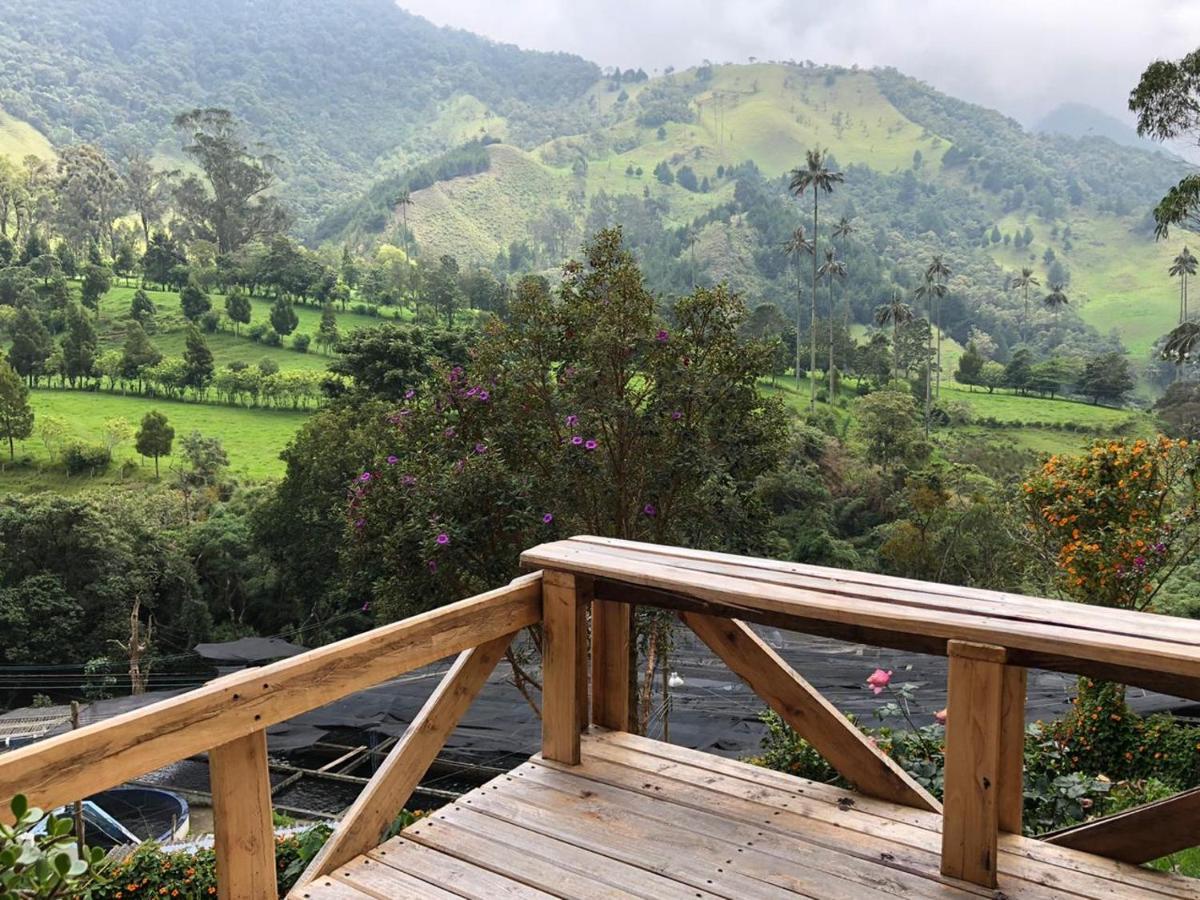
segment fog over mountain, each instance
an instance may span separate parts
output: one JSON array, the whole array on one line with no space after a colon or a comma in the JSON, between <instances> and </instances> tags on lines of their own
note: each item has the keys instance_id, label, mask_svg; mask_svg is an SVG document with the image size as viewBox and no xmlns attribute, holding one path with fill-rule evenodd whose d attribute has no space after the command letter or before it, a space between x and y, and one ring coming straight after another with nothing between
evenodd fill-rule
<instances>
[{"instance_id":1,"label":"fog over mountain","mask_svg":"<svg viewBox=\"0 0 1200 900\"><path fill-rule=\"evenodd\" d=\"M811 0L657 0L612 0L593 4L564 0L400 0L400 5L435 22L463 28L532 49L572 51L604 65L657 69L695 65L705 59L744 63L748 58L813 60L824 64L892 65L950 94L996 108L1030 125L1064 101L1084 102L1129 123L1126 98L1146 64L1155 57L1179 56L1191 50L1200 28L1200 3L1195 0L1141 0L1133 4L1111 0L1012 0L1003 4L952 0L869 0L837 5Z\"/></svg>"}]
</instances>

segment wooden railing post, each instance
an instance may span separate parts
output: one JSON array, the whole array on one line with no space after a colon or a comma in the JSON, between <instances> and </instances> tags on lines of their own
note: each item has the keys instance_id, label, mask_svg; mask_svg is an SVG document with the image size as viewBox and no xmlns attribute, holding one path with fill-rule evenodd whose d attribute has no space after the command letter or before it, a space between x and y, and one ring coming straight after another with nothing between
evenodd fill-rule
<instances>
[{"instance_id":1,"label":"wooden railing post","mask_svg":"<svg viewBox=\"0 0 1200 900\"><path fill-rule=\"evenodd\" d=\"M592 604L591 678L592 688L592 723L615 731L632 731L630 693L630 661L633 605L614 601L596 600Z\"/></svg>"},{"instance_id":2,"label":"wooden railing post","mask_svg":"<svg viewBox=\"0 0 1200 900\"><path fill-rule=\"evenodd\" d=\"M573 765L580 762L580 733L587 721L587 656L586 605L591 599L591 579L551 569L543 574L543 738L542 755L547 759Z\"/></svg>"},{"instance_id":3,"label":"wooden railing post","mask_svg":"<svg viewBox=\"0 0 1200 900\"><path fill-rule=\"evenodd\" d=\"M1000 801L1002 721L1006 653L1003 647L952 640L947 645L949 660L941 868L942 874L991 888L997 887L997 851Z\"/></svg>"},{"instance_id":4,"label":"wooden railing post","mask_svg":"<svg viewBox=\"0 0 1200 900\"><path fill-rule=\"evenodd\" d=\"M260 730L209 750L210 775L214 816L219 900L274 900L277 896L275 846L265 730Z\"/></svg>"},{"instance_id":5,"label":"wooden railing post","mask_svg":"<svg viewBox=\"0 0 1200 900\"><path fill-rule=\"evenodd\" d=\"M998 801L998 828L1003 832L1020 835L1022 831L1024 797L1023 782L1026 688L1027 674L1025 667L1005 665L1003 673L1001 727L1000 774Z\"/></svg>"}]
</instances>

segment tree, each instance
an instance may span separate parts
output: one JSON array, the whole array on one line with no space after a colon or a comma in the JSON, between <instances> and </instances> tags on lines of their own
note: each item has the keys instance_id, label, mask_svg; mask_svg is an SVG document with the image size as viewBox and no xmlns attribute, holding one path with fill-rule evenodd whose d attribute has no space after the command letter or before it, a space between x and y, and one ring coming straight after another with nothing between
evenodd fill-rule
<instances>
[{"instance_id":1,"label":"tree","mask_svg":"<svg viewBox=\"0 0 1200 900\"><path fill-rule=\"evenodd\" d=\"M115 417L104 420L103 425L103 443L110 456L123 444L134 438L135 434L135 429L129 421L123 418Z\"/></svg>"},{"instance_id":2,"label":"tree","mask_svg":"<svg viewBox=\"0 0 1200 900\"><path fill-rule=\"evenodd\" d=\"M922 283L915 292L918 298L924 298L927 303L929 321L937 327L937 341L936 361L938 389L940 395L940 353L942 337L940 324L941 301L948 291L944 280L950 276L950 269L944 264L941 254L936 254L924 271ZM932 385L931 370L934 366L933 330L929 336L929 351L927 357L925 375L925 433L928 438L932 412Z\"/></svg>"},{"instance_id":3,"label":"tree","mask_svg":"<svg viewBox=\"0 0 1200 900\"><path fill-rule=\"evenodd\" d=\"M299 324L299 319L291 303L281 296L272 305L269 312L269 319L272 327L278 334L283 335L291 334Z\"/></svg>"},{"instance_id":4,"label":"tree","mask_svg":"<svg viewBox=\"0 0 1200 900\"><path fill-rule=\"evenodd\" d=\"M150 239L150 224L157 224L166 211L169 199L169 180L179 173L155 169L146 155L140 151L134 151L126 158L124 172L124 183L127 200L140 221L144 241L149 247Z\"/></svg>"},{"instance_id":5,"label":"tree","mask_svg":"<svg viewBox=\"0 0 1200 900\"><path fill-rule=\"evenodd\" d=\"M1005 385L1006 370L1004 366L997 362L991 360L984 362L980 370L978 383L982 386L987 388L989 394L993 393L996 388Z\"/></svg>"},{"instance_id":6,"label":"tree","mask_svg":"<svg viewBox=\"0 0 1200 900\"><path fill-rule=\"evenodd\" d=\"M1193 351L1200 345L1200 324L1191 321L1187 321L1179 325L1168 334L1162 352L1162 359L1174 361L1179 366L1191 360Z\"/></svg>"},{"instance_id":7,"label":"tree","mask_svg":"<svg viewBox=\"0 0 1200 900\"><path fill-rule=\"evenodd\" d=\"M960 383L972 386L980 384L980 375L985 362L984 358L979 352L974 342L969 342L964 352L960 357L954 378Z\"/></svg>"},{"instance_id":8,"label":"tree","mask_svg":"<svg viewBox=\"0 0 1200 900\"><path fill-rule=\"evenodd\" d=\"M673 184L676 179L670 167L666 161L660 161L653 170L654 175L661 184L668 185Z\"/></svg>"},{"instance_id":9,"label":"tree","mask_svg":"<svg viewBox=\"0 0 1200 900\"><path fill-rule=\"evenodd\" d=\"M147 332L153 330L155 326L155 317L157 313L157 308L144 290L140 288L135 291L131 301L130 316L137 323Z\"/></svg>"},{"instance_id":10,"label":"tree","mask_svg":"<svg viewBox=\"0 0 1200 900\"><path fill-rule=\"evenodd\" d=\"M29 391L22 378L15 369L6 362L0 359L0 436L8 441L10 452L10 460L15 459L14 440L26 440L33 433L34 413L29 401Z\"/></svg>"},{"instance_id":11,"label":"tree","mask_svg":"<svg viewBox=\"0 0 1200 900\"><path fill-rule=\"evenodd\" d=\"M790 174L789 189L798 199L811 188L813 196L813 233L812 302L810 314L810 373L816 370L816 295L818 279L818 265L816 257L819 231L818 207L820 193L831 194L835 184L844 182L844 175L827 167L827 154L819 149L811 149L806 153L806 166L793 169ZM810 382L810 412L815 412L816 392L815 377Z\"/></svg>"},{"instance_id":12,"label":"tree","mask_svg":"<svg viewBox=\"0 0 1200 900\"><path fill-rule=\"evenodd\" d=\"M185 137L184 151L199 167L204 176L191 175L183 179L174 192L175 203L191 235L214 242L219 253L233 253L252 240L268 238L284 231L288 223L288 215L279 201L270 194L279 160L270 153L253 154L242 136L240 125L228 110L217 108L193 109L176 117L173 124Z\"/></svg>"},{"instance_id":13,"label":"tree","mask_svg":"<svg viewBox=\"0 0 1200 900\"><path fill-rule=\"evenodd\" d=\"M1129 108L1137 114L1138 135L1162 141L1183 138L1200 142L1200 50L1196 50L1177 61L1157 60L1147 67L1129 98ZM1178 226L1191 230L1200 230L1200 175L1188 174L1170 189L1154 209L1156 237L1167 237L1171 226Z\"/></svg>"},{"instance_id":14,"label":"tree","mask_svg":"<svg viewBox=\"0 0 1200 900\"><path fill-rule=\"evenodd\" d=\"M189 327L185 340L184 363L185 376L184 380L185 386L193 388L200 396L206 391L214 373L214 366L212 354L200 330L193 325Z\"/></svg>"},{"instance_id":15,"label":"tree","mask_svg":"<svg viewBox=\"0 0 1200 900\"><path fill-rule=\"evenodd\" d=\"M167 416L155 410L147 413L143 418L135 438L135 448L142 457L153 457L155 465L155 476L159 478L159 457L170 455L175 434L174 428L169 425Z\"/></svg>"},{"instance_id":16,"label":"tree","mask_svg":"<svg viewBox=\"0 0 1200 900\"><path fill-rule=\"evenodd\" d=\"M94 311L97 317L99 317L101 298L110 290L112 283L112 273L106 266L90 264L85 267L84 274L80 290L81 294L81 301L84 306Z\"/></svg>"},{"instance_id":17,"label":"tree","mask_svg":"<svg viewBox=\"0 0 1200 900\"><path fill-rule=\"evenodd\" d=\"M326 353L337 344L339 337L336 315L332 304L327 303L323 306L321 320L315 338L317 345Z\"/></svg>"},{"instance_id":18,"label":"tree","mask_svg":"<svg viewBox=\"0 0 1200 900\"><path fill-rule=\"evenodd\" d=\"M187 264L186 256L175 238L159 230L152 235L142 259L142 273L144 279L157 284L164 289L169 285L177 284L176 273Z\"/></svg>"},{"instance_id":19,"label":"tree","mask_svg":"<svg viewBox=\"0 0 1200 900\"><path fill-rule=\"evenodd\" d=\"M148 368L158 364L162 359L163 355L150 341L145 331L136 320L127 331L121 358L121 373L125 379L138 381L139 392L141 391L144 371Z\"/></svg>"},{"instance_id":20,"label":"tree","mask_svg":"<svg viewBox=\"0 0 1200 900\"><path fill-rule=\"evenodd\" d=\"M899 335L900 326L909 322L913 319L914 315L912 308L901 300L898 292L894 292L892 302L877 307L874 314L874 321L881 327L891 322L893 332L892 343L895 372L895 380L899 379L900 362L901 358Z\"/></svg>"},{"instance_id":21,"label":"tree","mask_svg":"<svg viewBox=\"0 0 1200 900\"><path fill-rule=\"evenodd\" d=\"M402 218L403 240L404 253L406 262L411 260L411 253L409 243L409 238L410 234L407 222L407 210L413 203L410 190L406 188L400 192L395 201L395 205L400 209ZM347 278L347 283L353 285Z\"/></svg>"},{"instance_id":22,"label":"tree","mask_svg":"<svg viewBox=\"0 0 1200 900\"><path fill-rule=\"evenodd\" d=\"M1032 374L1032 355L1027 348L1019 348L1011 357L1009 363L1005 366L1004 383L1018 393L1025 393L1028 388Z\"/></svg>"},{"instance_id":23,"label":"tree","mask_svg":"<svg viewBox=\"0 0 1200 900\"><path fill-rule=\"evenodd\" d=\"M1188 320L1188 278L1196 274L1198 261L1185 246L1173 260L1168 270L1170 276L1180 278L1180 303L1178 325Z\"/></svg>"},{"instance_id":24,"label":"tree","mask_svg":"<svg viewBox=\"0 0 1200 900\"><path fill-rule=\"evenodd\" d=\"M180 292L180 301L183 314L193 324L212 308L211 300L205 291L194 281L189 281Z\"/></svg>"},{"instance_id":25,"label":"tree","mask_svg":"<svg viewBox=\"0 0 1200 900\"><path fill-rule=\"evenodd\" d=\"M72 303L66 310L66 329L61 343L63 355L64 375L73 387L82 379L90 378L93 374L97 345L96 333L89 318L85 315L78 304Z\"/></svg>"},{"instance_id":26,"label":"tree","mask_svg":"<svg viewBox=\"0 0 1200 900\"><path fill-rule=\"evenodd\" d=\"M225 311L229 318L234 323L235 334L240 333L240 326L249 324L251 320L252 308L249 298L240 289L235 288L227 295L225 303Z\"/></svg>"},{"instance_id":27,"label":"tree","mask_svg":"<svg viewBox=\"0 0 1200 900\"><path fill-rule=\"evenodd\" d=\"M1065 294L1063 282L1053 282L1049 285L1050 291L1043 299L1043 305L1048 309L1052 310L1055 318L1056 329L1057 331L1060 312L1063 307L1069 304L1069 300Z\"/></svg>"},{"instance_id":28,"label":"tree","mask_svg":"<svg viewBox=\"0 0 1200 900\"><path fill-rule=\"evenodd\" d=\"M12 344L8 353L8 358L13 368L34 387L45 370L45 364L53 351L53 341L47 328L35 311L28 306L23 305L17 309L15 320L11 328Z\"/></svg>"},{"instance_id":29,"label":"tree","mask_svg":"<svg viewBox=\"0 0 1200 900\"><path fill-rule=\"evenodd\" d=\"M872 393L858 401L856 427L867 448L867 458L885 469L920 462L928 455L928 444L922 440L916 404L912 396L905 391L885 390Z\"/></svg>"},{"instance_id":30,"label":"tree","mask_svg":"<svg viewBox=\"0 0 1200 900\"><path fill-rule=\"evenodd\" d=\"M453 256L442 255L438 265L430 274L427 285L429 299L435 313L439 312L445 316L445 324L448 329L453 327L454 312L459 304L460 291L458 281L459 270L457 262Z\"/></svg>"},{"instance_id":31,"label":"tree","mask_svg":"<svg viewBox=\"0 0 1200 900\"><path fill-rule=\"evenodd\" d=\"M1129 361L1124 354L1113 351L1092 358L1087 361L1078 385L1079 390L1092 398L1093 403L1105 401L1111 404L1119 404L1134 387L1136 383Z\"/></svg>"},{"instance_id":32,"label":"tree","mask_svg":"<svg viewBox=\"0 0 1200 900\"><path fill-rule=\"evenodd\" d=\"M76 245L92 242L97 245L105 244L111 253L114 247L112 229L113 221L121 214L124 195L124 185L116 168L100 148L92 143L67 146L60 151L57 164L58 181L54 188L60 229Z\"/></svg>"},{"instance_id":33,"label":"tree","mask_svg":"<svg viewBox=\"0 0 1200 900\"><path fill-rule=\"evenodd\" d=\"M800 257L802 253L814 255L814 244L806 236L804 228L801 224L795 228L788 239L783 245L784 253L792 255L796 276L796 305L795 326L797 339L795 343L795 362L794 375L798 386L800 379L800 347L799 336L802 330L801 323L801 310L802 306L801 289ZM815 366L815 350L812 357Z\"/></svg>"},{"instance_id":34,"label":"tree","mask_svg":"<svg viewBox=\"0 0 1200 900\"><path fill-rule=\"evenodd\" d=\"M1023 290L1024 298L1024 313L1022 321L1022 341L1028 341L1029 303L1029 288L1040 285L1040 281L1035 274L1032 268L1024 267L1019 275L1012 280L1012 287Z\"/></svg>"},{"instance_id":35,"label":"tree","mask_svg":"<svg viewBox=\"0 0 1200 900\"><path fill-rule=\"evenodd\" d=\"M827 388L829 393L829 401L833 403L836 393L834 351L835 342L834 337L834 279L844 279L847 272L844 262L837 258L833 247L825 250L825 259L818 271L819 276L827 280L829 287L828 319L829 325L829 353L828 378Z\"/></svg>"}]
</instances>

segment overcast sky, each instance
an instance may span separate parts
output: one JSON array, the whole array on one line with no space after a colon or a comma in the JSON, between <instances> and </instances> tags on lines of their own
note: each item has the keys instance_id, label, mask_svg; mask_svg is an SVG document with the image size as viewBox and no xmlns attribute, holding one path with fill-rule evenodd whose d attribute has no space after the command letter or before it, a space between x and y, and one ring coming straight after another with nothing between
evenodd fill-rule
<instances>
[{"instance_id":1,"label":"overcast sky","mask_svg":"<svg viewBox=\"0 0 1200 900\"><path fill-rule=\"evenodd\" d=\"M400 0L400 5L439 24L456 26L525 48L574 52L605 66L656 68L692 66L707 58L715 62L745 62L749 56L865 66L892 65L953 95L992 107L1030 123L1063 101L1085 102L1130 121L1126 97L1147 63L1157 57L1178 57L1200 45L1200 0L823 0L428 0Z\"/></svg>"}]
</instances>

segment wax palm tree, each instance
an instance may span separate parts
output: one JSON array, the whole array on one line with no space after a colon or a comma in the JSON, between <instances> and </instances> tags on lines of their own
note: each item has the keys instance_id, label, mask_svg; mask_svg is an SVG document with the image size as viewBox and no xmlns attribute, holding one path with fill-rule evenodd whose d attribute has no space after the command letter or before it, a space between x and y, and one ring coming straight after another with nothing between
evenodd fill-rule
<instances>
[{"instance_id":1,"label":"wax palm tree","mask_svg":"<svg viewBox=\"0 0 1200 900\"><path fill-rule=\"evenodd\" d=\"M844 182L844 174L827 169L827 154L819 149L810 149L806 154L805 166L793 169L790 174L789 189L798 199L811 188L813 196L813 240L812 292L810 318L810 373L815 371L816 361L816 295L818 279L818 265L815 252L818 242L818 217L819 195L823 192L831 195L835 184ZM816 387L814 379L810 379L810 412L815 412Z\"/></svg>"},{"instance_id":2,"label":"wax palm tree","mask_svg":"<svg viewBox=\"0 0 1200 900\"><path fill-rule=\"evenodd\" d=\"M1040 281L1034 273L1034 269L1027 267L1023 267L1020 275L1015 277L1012 282L1013 287L1024 290L1024 315L1022 325L1022 340L1027 342L1027 334L1029 315L1029 288L1040 286Z\"/></svg>"},{"instance_id":3,"label":"wax palm tree","mask_svg":"<svg viewBox=\"0 0 1200 900\"><path fill-rule=\"evenodd\" d=\"M829 284L829 349L828 388L830 403L835 395L834 373L834 279L839 278L844 278L847 272L845 264L837 258L833 249L826 249L825 254L825 259L818 271L819 276L827 280Z\"/></svg>"},{"instance_id":4,"label":"wax palm tree","mask_svg":"<svg viewBox=\"0 0 1200 900\"><path fill-rule=\"evenodd\" d=\"M1180 365L1191 359L1193 353L1200 345L1200 323L1185 321L1179 325L1169 333L1161 355L1163 359L1172 361Z\"/></svg>"},{"instance_id":5,"label":"wax palm tree","mask_svg":"<svg viewBox=\"0 0 1200 900\"><path fill-rule=\"evenodd\" d=\"M849 237L858 230L844 214L832 229L832 235L837 245L838 255L844 262L847 258L846 245ZM847 303L844 308L844 323L848 335L850 331L850 307Z\"/></svg>"},{"instance_id":6,"label":"wax palm tree","mask_svg":"<svg viewBox=\"0 0 1200 900\"><path fill-rule=\"evenodd\" d=\"M932 390L934 346L934 338L933 323L935 315L935 307L946 292L946 286L934 272L934 265L930 264L923 276L923 280L914 293L917 300L925 302L930 323L925 368L925 402L924 407L925 435L928 439L932 412ZM940 265L940 257L934 258Z\"/></svg>"},{"instance_id":7,"label":"wax palm tree","mask_svg":"<svg viewBox=\"0 0 1200 900\"><path fill-rule=\"evenodd\" d=\"M1056 330L1059 330L1059 317L1061 308L1069 304L1069 300L1066 295L1064 289L1064 284L1060 282L1054 282L1049 285L1050 291L1043 299L1043 305L1054 312Z\"/></svg>"},{"instance_id":8,"label":"wax palm tree","mask_svg":"<svg viewBox=\"0 0 1200 900\"><path fill-rule=\"evenodd\" d=\"M900 358L898 340L898 330L901 324L907 323L913 319L913 309L901 300L899 295L896 291L891 302L877 307L874 314L874 321L881 327L891 322L893 331L894 380L899 380L899 364Z\"/></svg>"},{"instance_id":9,"label":"wax palm tree","mask_svg":"<svg viewBox=\"0 0 1200 900\"><path fill-rule=\"evenodd\" d=\"M942 300L947 292L945 283L951 274L951 270L944 262L941 254L935 254L925 272L926 279L933 282L936 286L933 296L935 301L936 313L935 325L937 333L936 386L937 396L940 400L941 348L943 337L941 326L941 320Z\"/></svg>"},{"instance_id":10,"label":"wax palm tree","mask_svg":"<svg viewBox=\"0 0 1200 900\"><path fill-rule=\"evenodd\" d=\"M1170 276L1180 278L1180 300L1179 323L1185 322L1188 318L1188 307L1187 284L1188 277L1196 274L1197 268L1197 260L1185 246L1182 250L1174 259L1168 271Z\"/></svg>"},{"instance_id":11,"label":"wax palm tree","mask_svg":"<svg viewBox=\"0 0 1200 900\"><path fill-rule=\"evenodd\" d=\"M814 254L814 244L808 238L802 225L793 230L791 237L781 246L785 253L792 255L796 273L797 297L796 317L795 324L796 331L795 348L795 378L798 386L800 377L800 348L801 304L800 255L803 253Z\"/></svg>"},{"instance_id":12,"label":"wax palm tree","mask_svg":"<svg viewBox=\"0 0 1200 900\"><path fill-rule=\"evenodd\" d=\"M686 231L686 241L690 249L691 263L691 279L693 292L696 288L696 262L695 247L698 237L698 233L695 227L689 226Z\"/></svg>"},{"instance_id":13,"label":"wax palm tree","mask_svg":"<svg viewBox=\"0 0 1200 900\"><path fill-rule=\"evenodd\" d=\"M405 287L409 286L411 279L407 276L411 275L411 258L409 244L409 233L407 223L407 209L413 203L410 190L406 188L396 197L394 204L399 207L402 215L403 235L403 243L405 258Z\"/></svg>"}]
</instances>

